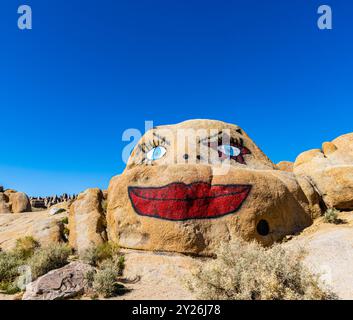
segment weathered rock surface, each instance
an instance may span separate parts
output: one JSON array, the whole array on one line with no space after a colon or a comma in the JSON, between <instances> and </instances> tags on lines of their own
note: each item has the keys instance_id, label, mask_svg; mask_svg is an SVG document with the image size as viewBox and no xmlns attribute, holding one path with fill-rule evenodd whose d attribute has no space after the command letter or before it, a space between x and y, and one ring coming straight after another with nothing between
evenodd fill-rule
<instances>
[{"instance_id":1,"label":"weathered rock surface","mask_svg":"<svg viewBox=\"0 0 353 320\"><path fill-rule=\"evenodd\" d=\"M102 191L97 188L93 189L89 189L79 195L77 199L72 204L70 207L69 222L69 244L80 252L94 245L97 245L107 241L105 215L102 205L104 199Z\"/></svg>"},{"instance_id":2,"label":"weathered rock surface","mask_svg":"<svg viewBox=\"0 0 353 320\"><path fill-rule=\"evenodd\" d=\"M289 161L282 161L276 164L276 165L279 170L287 172L293 172L293 169L294 163Z\"/></svg>"},{"instance_id":3,"label":"weathered rock surface","mask_svg":"<svg viewBox=\"0 0 353 320\"><path fill-rule=\"evenodd\" d=\"M4 192L0 192L0 213L15 213L30 212L31 210L30 200L29 199L25 193L19 192L9 189L5 190L1 190Z\"/></svg>"},{"instance_id":4,"label":"weathered rock surface","mask_svg":"<svg viewBox=\"0 0 353 320\"><path fill-rule=\"evenodd\" d=\"M353 299L353 274L351 270L353 262L353 212L343 212L338 215L345 223L337 225L335 224L324 223L322 218L315 220L314 224L302 232L299 236L295 237L283 246L296 249L300 248L304 249L305 255L304 262L311 271L319 275L322 281L338 295L342 299Z\"/></svg>"},{"instance_id":5,"label":"weathered rock surface","mask_svg":"<svg viewBox=\"0 0 353 320\"><path fill-rule=\"evenodd\" d=\"M86 273L94 269L89 265L79 262L71 262L71 263L59 269L53 270L34 281L26 286L26 290L23 296L23 300L61 300L75 297L84 293L87 287L87 282L85 278Z\"/></svg>"},{"instance_id":6,"label":"weathered rock surface","mask_svg":"<svg viewBox=\"0 0 353 320\"><path fill-rule=\"evenodd\" d=\"M8 250L14 247L17 239L27 236L31 236L42 244L45 245L52 243L60 242L62 239L62 227L63 229L62 219L67 217L67 213L63 213L53 216L49 216L47 211L42 211L40 212L14 214L0 214L0 247L5 250Z\"/></svg>"},{"instance_id":7,"label":"weathered rock surface","mask_svg":"<svg viewBox=\"0 0 353 320\"><path fill-rule=\"evenodd\" d=\"M20 192L16 192L9 195L9 199L11 204L12 212L15 213L31 212L31 207L30 202L28 196L24 193Z\"/></svg>"},{"instance_id":8,"label":"weathered rock surface","mask_svg":"<svg viewBox=\"0 0 353 320\"><path fill-rule=\"evenodd\" d=\"M176 126L158 127L146 133L132 153L125 170L121 175L112 179L108 191L108 211L107 215L108 237L123 247L136 249L168 251L206 255L213 254L220 242L229 240L238 234L248 240L255 239L264 244L268 245L288 234L297 232L310 225L317 207L313 195L315 191L309 183L304 192L292 173L275 170L276 167L245 133L242 129L237 126L218 121L206 120L186 121ZM178 129L204 129L194 142L182 149ZM229 167L220 167L230 144L233 148ZM227 129L228 145L219 147L219 131ZM163 156L155 160L148 159L156 146L163 146L163 152L157 152ZM195 163L191 160L204 159L209 152L208 162Z\"/></svg>"},{"instance_id":9,"label":"weathered rock surface","mask_svg":"<svg viewBox=\"0 0 353 320\"><path fill-rule=\"evenodd\" d=\"M135 280L130 283L125 284L126 288L130 290L126 294L112 298L115 300L179 300L191 300L195 298L191 292L186 288L185 282L185 278L191 275L190 271L198 266L203 261L199 258L194 258L180 254L164 254L152 252L129 250L123 250L125 261L124 278Z\"/></svg>"},{"instance_id":10,"label":"weathered rock surface","mask_svg":"<svg viewBox=\"0 0 353 320\"><path fill-rule=\"evenodd\" d=\"M294 173L298 176L307 177L318 191L327 207L334 207L338 209L353 209L353 134L347 134L337 138L331 142L325 142L322 146L322 150L318 149L309 150L300 154L297 158L294 165Z\"/></svg>"}]
</instances>

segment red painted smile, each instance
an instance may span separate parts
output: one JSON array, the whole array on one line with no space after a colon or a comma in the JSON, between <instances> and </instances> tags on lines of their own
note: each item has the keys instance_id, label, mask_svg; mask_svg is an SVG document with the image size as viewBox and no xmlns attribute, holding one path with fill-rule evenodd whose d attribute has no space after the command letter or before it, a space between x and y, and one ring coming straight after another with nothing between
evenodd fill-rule
<instances>
[{"instance_id":1,"label":"red painted smile","mask_svg":"<svg viewBox=\"0 0 353 320\"><path fill-rule=\"evenodd\" d=\"M167 220L178 221L192 219L198 219L217 218L237 211L247 197L251 189L251 185L213 185L203 182L197 182L192 184L174 183L161 187L128 187L129 196L134 209L140 215L164 219Z\"/></svg>"}]
</instances>

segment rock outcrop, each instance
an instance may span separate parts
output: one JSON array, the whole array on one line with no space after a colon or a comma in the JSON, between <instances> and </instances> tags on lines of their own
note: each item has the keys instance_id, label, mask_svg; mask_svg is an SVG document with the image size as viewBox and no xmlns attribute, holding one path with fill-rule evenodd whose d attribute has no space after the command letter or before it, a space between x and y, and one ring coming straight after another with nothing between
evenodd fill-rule
<instances>
[{"instance_id":1,"label":"rock outcrop","mask_svg":"<svg viewBox=\"0 0 353 320\"><path fill-rule=\"evenodd\" d=\"M64 193L64 194L60 196L54 195L56 196L42 197L32 197L30 198L31 204L33 208L44 209L46 209L61 203L74 201L77 197L75 194L71 195Z\"/></svg>"},{"instance_id":2,"label":"rock outcrop","mask_svg":"<svg viewBox=\"0 0 353 320\"><path fill-rule=\"evenodd\" d=\"M293 172L293 169L294 163L289 161L282 161L278 163L276 164L278 165L276 165L279 170L287 172Z\"/></svg>"},{"instance_id":3,"label":"rock outcrop","mask_svg":"<svg viewBox=\"0 0 353 320\"><path fill-rule=\"evenodd\" d=\"M27 285L22 300L61 300L75 297L83 294L87 288L86 274L94 268L81 262L71 262L71 263L59 269L53 270Z\"/></svg>"},{"instance_id":4,"label":"rock outcrop","mask_svg":"<svg viewBox=\"0 0 353 320\"><path fill-rule=\"evenodd\" d=\"M222 122L210 120L194 120L171 126L158 127L148 131L135 148L131 155L124 172L111 180L108 192L108 204L107 221L109 238L123 247L147 250L157 250L208 255L212 255L220 243L238 235L248 240L255 239L265 245L269 245L285 236L299 231L311 224L315 204L314 197L308 198L314 191L309 183L305 194L293 173L280 171L256 145L240 127ZM185 137L190 140L185 144Z\"/></svg>"},{"instance_id":5,"label":"rock outcrop","mask_svg":"<svg viewBox=\"0 0 353 320\"><path fill-rule=\"evenodd\" d=\"M2 187L0 190L0 214L3 213L15 213L30 212L31 208L30 201L28 197L25 193L15 191L15 190L10 189L4 190Z\"/></svg>"},{"instance_id":6,"label":"rock outcrop","mask_svg":"<svg viewBox=\"0 0 353 320\"><path fill-rule=\"evenodd\" d=\"M297 158L294 164L294 173L298 176L307 178L315 187L322 198L324 203L328 207L332 207L343 210L353 209L353 133L349 134L343 135L330 142L326 142L322 144L322 149L314 149L301 153Z\"/></svg>"},{"instance_id":7,"label":"rock outcrop","mask_svg":"<svg viewBox=\"0 0 353 320\"><path fill-rule=\"evenodd\" d=\"M67 217L67 213L61 213L53 216L49 216L47 211L42 212L38 212L14 214L0 214L0 248L7 250L12 249L15 245L17 239L27 236L31 236L43 245L48 245L52 243L56 243L64 240L63 235L63 219Z\"/></svg>"},{"instance_id":8,"label":"rock outcrop","mask_svg":"<svg viewBox=\"0 0 353 320\"><path fill-rule=\"evenodd\" d=\"M103 193L100 189L96 188L94 189L88 189L79 195L77 199L72 204L70 208L69 221L69 242L71 246L80 252L92 246L100 244L107 241L105 212L103 206L103 202L105 201Z\"/></svg>"}]
</instances>

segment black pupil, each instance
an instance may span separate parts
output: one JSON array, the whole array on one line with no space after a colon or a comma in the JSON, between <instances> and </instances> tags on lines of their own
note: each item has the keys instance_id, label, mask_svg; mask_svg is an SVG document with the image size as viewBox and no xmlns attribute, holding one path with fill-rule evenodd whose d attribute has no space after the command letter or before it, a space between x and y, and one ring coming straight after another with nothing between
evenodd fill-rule
<instances>
[{"instance_id":1,"label":"black pupil","mask_svg":"<svg viewBox=\"0 0 353 320\"><path fill-rule=\"evenodd\" d=\"M260 220L257 225L257 230L258 234L261 234L259 235L264 236L268 235L270 230L268 222L265 220Z\"/></svg>"}]
</instances>

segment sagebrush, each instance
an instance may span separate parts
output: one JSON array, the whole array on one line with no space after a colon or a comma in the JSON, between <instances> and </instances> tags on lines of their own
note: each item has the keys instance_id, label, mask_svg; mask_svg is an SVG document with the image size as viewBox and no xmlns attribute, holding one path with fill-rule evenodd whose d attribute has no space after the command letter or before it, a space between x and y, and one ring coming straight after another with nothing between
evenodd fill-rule
<instances>
[{"instance_id":1,"label":"sagebrush","mask_svg":"<svg viewBox=\"0 0 353 320\"><path fill-rule=\"evenodd\" d=\"M21 267L28 266L31 271L32 280L33 280L46 273L54 269L59 268L68 263L68 258L71 253L71 249L65 244L55 244L45 247L41 247L37 241L31 237L25 237L17 240L13 250L5 252L0 252L0 291L7 294L12 294L19 291L18 282L21 276Z\"/></svg>"},{"instance_id":2,"label":"sagebrush","mask_svg":"<svg viewBox=\"0 0 353 320\"><path fill-rule=\"evenodd\" d=\"M324 214L324 219L326 223L338 224L341 221L338 218L339 211L334 208L328 208Z\"/></svg>"},{"instance_id":3,"label":"sagebrush","mask_svg":"<svg viewBox=\"0 0 353 320\"><path fill-rule=\"evenodd\" d=\"M53 244L35 251L31 257L27 262L31 270L32 274L32 278L35 279L41 276L54 269L58 269L58 268L62 267L68 263L68 257L72 254L72 249L65 244L57 243L59 244Z\"/></svg>"},{"instance_id":4,"label":"sagebrush","mask_svg":"<svg viewBox=\"0 0 353 320\"><path fill-rule=\"evenodd\" d=\"M105 242L107 243L103 243L96 246L92 246L88 248L80 254L80 259L85 262L93 266L97 267L99 263L103 261L120 255L120 250L119 246L113 243Z\"/></svg>"},{"instance_id":5,"label":"sagebrush","mask_svg":"<svg viewBox=\"0 0 353 320\"><path fill-rule=\"evenodd\" d=\"M303 264L303 260L304 254L302 250L292 251L288 251L278 244L269 248L265 248L254 242L248 243L240 239L237 239L228 244L223 244L219 249L217 253L217 258L204 263L201 268L197 269L194 273L187 281L187 287L201 299L212 300L218 299L225 300L295 300L308 299L313 300L336 299L335 295L327 289L320 282L318 276L312 274Z\"/></svg>"},{"instance_id":6,"label":"sagebrush","mask_svg":"<svg viewBox=\"0 0 353 320\"><path fill-rule=\"evenodd\" d=\"M120 253L119 248L115 245L110 243L106 243L88 249L81 255L81 259L90 264L96 267L96 269L87 273L86 278L95 295L99 295L108 298L114 296L123 292L125 288L124 285L119 282L119 279L122 275L125 264L124 256Z\"/></svg>"}]
</instances>

